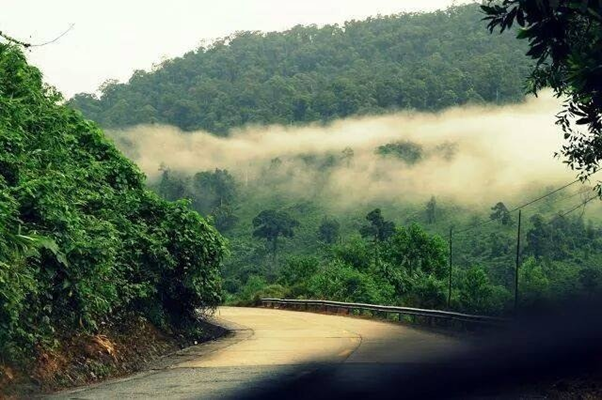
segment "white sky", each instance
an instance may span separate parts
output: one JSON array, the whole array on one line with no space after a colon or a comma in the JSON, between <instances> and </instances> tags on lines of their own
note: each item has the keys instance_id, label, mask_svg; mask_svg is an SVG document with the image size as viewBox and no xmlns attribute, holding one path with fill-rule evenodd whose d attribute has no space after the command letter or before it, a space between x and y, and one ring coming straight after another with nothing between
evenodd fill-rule
<instances>
[{"instance_id":1,"label":"white sky","mask_svg":"<svg viewBox=\"0 0 602 400\"><path fill-rule=\"evenodd\" d=\"M127 80L135 69L147 69L165 57L175 57L195 48L203 41L225 36L239 30L257 30L266 31L283 30L298 24L324 24L341 22L351 19L363 19L371 15L444 8L452 4L452 0L199 0L174 0L168 1L146 0L0 0L0 30L22 40L34 43L42 43L54 38L74 23L74 28L56 43L32 49L29 60L42 69L47 82L56 86L68 97L79 92L93 92L107 79Z\"/></svg>"}]
</instances>

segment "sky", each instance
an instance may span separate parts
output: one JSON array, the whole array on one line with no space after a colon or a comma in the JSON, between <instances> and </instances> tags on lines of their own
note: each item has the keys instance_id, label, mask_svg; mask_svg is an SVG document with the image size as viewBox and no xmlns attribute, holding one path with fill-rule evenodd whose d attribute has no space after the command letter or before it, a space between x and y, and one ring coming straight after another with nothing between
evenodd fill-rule
<instances>
[{"instance_id":1,"label":"sky","mask_svg":"<svg viewBox=\"0 0 602 400\"><path fill-rule=\"evenodd\" d=\"M155 0L0 0L0 30L16 38L33 44L44 43L57 37L72 25L72 29L55 43L31 49L28 56L30 61L41 69L47 82L55 86L67 97L82 92L94 92L107 79L127 80L136 69L147 70L164 59L176 57L196 48L203 43L242 30L279 31L300 24L331 24L353 19L362 19L380 14L385 15L407 11L427 11L444 8L464 0L219 0L172 0L168 2Z\"/></svg>"}]
</instances>

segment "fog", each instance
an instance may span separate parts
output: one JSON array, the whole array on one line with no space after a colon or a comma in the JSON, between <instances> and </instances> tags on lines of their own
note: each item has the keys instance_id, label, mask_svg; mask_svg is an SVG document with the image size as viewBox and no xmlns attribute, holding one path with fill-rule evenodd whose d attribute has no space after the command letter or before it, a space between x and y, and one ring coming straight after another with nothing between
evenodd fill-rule
<instances>
[{"instance_id":1,"label":"fog","mask_svg":"<svg viewBox=\"0 0 602 400\"><path fill-rule=\"evenodd\" d=\"M440 113L402 112L388 115L343 119L325 125L317 124L306 126L251 126L232 131L228 137L218 137L206 132L183 132L174 127L158 125L139 126L126 130L109 132L120 148L126 152L152 180L160 176L160 166L167 166L170 170L187 174L218 168L228 170L244 184L260 188L270 179L270 190L279 190L309 198L323 197L342 206L374 201L421 201L431 196L472 204L523 197L534 188L562 184L574 179L575 175L553 153L561 148L562 134L555 124L555 114L560 108L560 102L548 93L538 98L530 98L523 104L507 106L472 106L453 108ZM396 142L410 143L421 151L421 159L412 164L396 156L377 154L377 147ZM343 152L347 147L353 150L353 157L344 158ZM277 157L281 162L272 162Z\"/></svg>"}]
</instances>

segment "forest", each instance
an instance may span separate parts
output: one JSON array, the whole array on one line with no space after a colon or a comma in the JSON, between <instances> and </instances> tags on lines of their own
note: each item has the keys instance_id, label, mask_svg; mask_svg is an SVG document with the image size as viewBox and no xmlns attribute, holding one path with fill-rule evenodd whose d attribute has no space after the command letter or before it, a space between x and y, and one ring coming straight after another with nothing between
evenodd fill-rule
<instances>
[{"instance_id":1,"label":"forest","mask_svg":"<svg viewBox=\"0 0 602 400\"><path fill-rule=\"evenodd\" d=\"M40 71L29 64L21 46L0 41L0 365L30 364L45 349L56 348L66 334L94 334L133 317L141 317L166 332L195 338L199 314L210 314L219 304L254 305L260 297L312 298L419 307L506 316L514 312L518 211L522 211L518 276L519 285L518 308L542 307L576 296L593 296L602 286L602 213L590 181L580 180L553 155L562 145L553 120L561 101L544 92L537 100L526 96L525 78L532 72L534 61L525 56L528 46L509 35L489 35L476 3L428 13L407 13L325 26L298 26L283 32L239 32L144 71L135 71L128 82L107 81L95 94L81 93L68 100L44 82ZM578 153L587 162L592 154Z\"/></svg>"},{"instance_id":2,"label":"forest","mask_svg":"<svg viewBox=\"0 0 602 400\"><path fill-rule=\"evenodd\" d=\"M105 128L115 128L150 123L169 124L188 131L203 130L224 136L233 129L244 125L277 124L304 124L315 121L324 122L354 115L380 114L405 109L432 111L467 103L504 103L521 101L524 93L524 79L528 74L532 63L525 57L526 47L509 35L489 35L483 27L478 6L473 4L430 13L404 14L371 18L364 21L349 21L343 25L315 26L297 26L285 32L239 32L193 51L179 58L165 61L150 71L136 71L127 83L108 81L99 88L99 94L78 94L69 103Z\"/></svg>"},{"instance_id":3,"label":"forest","mask_svg":"<svg viewBox=\"0 0 602 400\"><path fill-rule=\"evenodd\" d=\"M543 124L537 119L541 108L551 116L558 103L529 103L522 108L503 108L526 102L524 80L532 68L523 46L509 35L489 35L483 28L478 5L466 5L432 13L404 14L348 22L341 26L297 27L282 33L240 32L155 67L151 72L136 71L128 83L108 82L99 89L101 95L79 94L69 103L106 128L116 144L148 174L151 189L170 202L185 199L230 241L230 253L224 261L223 276L226 302L249 305L262 296L315 298L450 309L467 312L504 315L513 310L516 243L516 213L510 212L511 206L545 194L571 177L565 170L542 167L541 175L558 174L553 180L536 175L520 177L522 186L509 190L502 183L520 170L493 172L495 154L481 136L495 134L482 126L516 131L503 114L529 114L522 123L535 131L546 130L549 136L535 134L534 143L550 142L552 124ZM520 278L522 307L536 307L582 293L593 293L602 282L598 255L602 247L602 232L595 211L573 206L588 202L589 187L573 186L536 204L523 221ZM449 294L449 228L471 231L455 239L451 298ZM466 174L465 156L479 142L479 167ZM496 161L506 164L521 156L514 147L521 134L515 131L502 146L513 146L510 156ZM448 187L440 183L445 173L466 175L464 182ZM330 141L337 144L323 149L315 143ZM481 187L469 188L471 180L481 182Z\"/></svg>"}]
</instances>

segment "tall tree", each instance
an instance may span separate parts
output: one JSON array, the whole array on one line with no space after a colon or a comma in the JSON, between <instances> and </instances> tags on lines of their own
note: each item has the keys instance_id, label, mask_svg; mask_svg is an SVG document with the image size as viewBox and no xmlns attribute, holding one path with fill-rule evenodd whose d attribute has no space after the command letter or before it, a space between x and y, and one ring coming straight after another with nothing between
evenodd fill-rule
<instances>
[{"instance_id":1,"label":"tall tree","mask_svg":"<svg viewBox=\"0 0 602 400\"><path fill-rule=\"evenodd\" d=\"M300 225L298 221L293 218L285 211L273 210L264 210L255 217L252 222L255 229L253 232L253 237L265 239L269 245L272 253L273 261L274 266L276 263L279 238L292 238L294 235L294 230Z\"/></svg>"},{"instance_id":2,"label":"tall tree","mask_svg":"<svg viewBox=\"0 0 602 400\"><path fill-rule=\"evenodd\" d=\"M566 158L569 165L580 172L580 177L585 178L597 170L602 159L602 50L602 2L595 0L584 0L580 1L566 0L545 1L539 0L512 0L494 1L490 0L489 4L481 6L486 15L484 19L489 21L488 28L492 32L498 28L501 32L512 27L515 22L519 26L517 38L528 41L529 47L528 56L535 60L535 64L528 79L528 89L535 94L544 87L551 87L557 96L566 98L563 111L557 116L557 122L564 131L566 143L560 151ZM602 186L597 184L598 193L602 195ZM578 128L587 126L586 130Z\"/></svg>"},{"instance_id":3,"label":"tall tree","mask_svg":"<svg viewBox=\"0 0 602 400\"><path fill-rule=\"evenodd\" d=\"M318 229L318 236L319 240L327 244L334 244L339 240L340 236L340 225L337 220L325 217L322 221Z\"/></svg>"},{"instance_id":4,"label":"tall tree","mask_svg":"<svg viewBox=\"0 0 602 400\"><path fill-rule=\"evenodd\" d=\"M349 168L350 167L354 157L355 153L353 149L349 147L346 147L342 152L342 158L344 161L347 168Z\"/></svg>"},{"instance_id":5,"label":"tall tree","mask_svg":"<svg viewBox=\"0 0 602 400\"><path fill-rule=\"evenodd\" d=\"M418 272L422 272L440 279L444 277L447 270L447 251L445 242L438 236L429 235L423 228L416 224L413 224L406 228L402 227L398 227L388 243L384 258L389 264L407 271L411 274Z\"/></svg>"},{"instance_id":6,"label":"tall tree","mask_svg":"<svg viewBox=\"0 0 602 400\"><path fill-rule=\"evenodd\" d=\"M493 212L490 215L490 219L499 221L502 225L507 226L512 224L512 218L508 209L503 202L498 202L492 209Z\"/></svg>"},{"instance_id":7,"label":"tall tree","mask_svg":"<svg viewBox=\"0 0 602 400\"><path fill-rule=\"evenodd\" d=\"M430 200L427 203L425 208L426 214L426 219L428 224L432 224L436 222L436 204L437 206L436 200L434 196L432 196Z\"/></svg>"},{"instance_id":8,"label":"tall tree","mask_svg":"<svg viewBox=\"0 0 602 400\"><path fill-rule=\"evenodd\" d=\"M392 236L395 231L395 224L391 221L386 221L382 215L381 209L377 208L366 215L366 220L370 223L360 228L360 233L362 237L371 241L374 249L374 260L377 267L380 263L380 248L381 244Z\"/></svg>"},{"instance_id":9,"label":"tall tree","mask_svg":"<svg viewBox=\"0 0 602 400\"><path fill-rule=\"evenodd\" d=\"M206 214L211 214L215 208L232 205L236 198L237 194L237 185L235 179L227 170L215 169L215 171L206 171L197 173L193 178L192 182L195 193L195 201L198 205L200 211Z\"/></svg>"}]
</instances>

